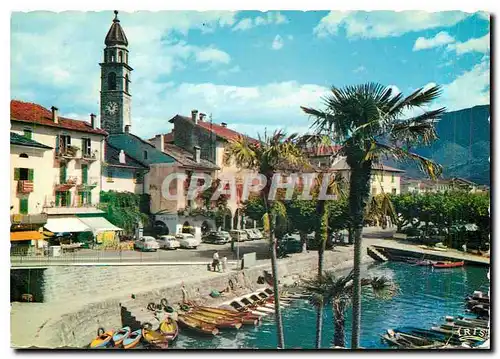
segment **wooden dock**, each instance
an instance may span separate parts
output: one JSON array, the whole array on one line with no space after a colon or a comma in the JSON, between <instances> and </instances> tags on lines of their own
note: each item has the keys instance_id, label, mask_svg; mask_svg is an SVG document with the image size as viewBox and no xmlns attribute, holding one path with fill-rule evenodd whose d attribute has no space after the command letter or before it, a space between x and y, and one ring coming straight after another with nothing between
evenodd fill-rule
<instances>
[{"instance_id":1,"label":"wooden dock","mask_svg":"<svg viewBox=\"0 0 500 359\"><path fill-rule=\"evenodd\" d=\"M403 242L399 240L395 239L363 238L364 245L373 247L385 254L421 258L425 256L425 259L446 260L455 260L462 261L471 264L486 266L490 266L490 258L485 257L468 253L461 252L456 250L450 249L446 251L438 251L422 248L417 245Z\"/></svg>"}]
</instances>

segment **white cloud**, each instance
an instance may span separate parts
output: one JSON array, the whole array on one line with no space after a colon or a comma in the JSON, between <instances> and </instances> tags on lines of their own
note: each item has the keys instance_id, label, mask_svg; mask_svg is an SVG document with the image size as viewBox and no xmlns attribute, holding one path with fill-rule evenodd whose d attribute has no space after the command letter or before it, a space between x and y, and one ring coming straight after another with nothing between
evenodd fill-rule
<instances>
[{"instance_id":1,"label":"white cloud","mask_svg":"<svg viewBox=\"0 0 500 359\"><path fill-rule=\"evenodd\" d=\"M265 14L263 14L254 18L244 18L239 21L232 29L234 31L243 31L248 30L255 27L275 24L276 25L284 24L289 22L285 16L279 12L268 12Z\"/></svg>"},{"instance_id":2,"label":"white cloud","mask_svg":"<svg viewBox=\"0 0 500 359\"><path fill-rule=\"evenodd\" d=\"M446 106L449 111L490 103L490 66L489 57L483 59L480 63L475 65L471 70L464 72L453 81L450 83L443 86L443 92L441 97L438 102L439 105Z\"/></svg>"},{"instance_id":3,"label":"white cloud","mask_svg":"<svg viewBox=\"0 0 500 359\"><path fill-rule=\"evenodd\" d=\"M352 71L354 72L352 73L359 73L366 72L366 68L364 66L360 66L358 67Z\"/></svg>"},{"instance_id":4,"label":"white cloud","mask_svg":"<svg viewBox=\"0 0 500 359\"><path fill-rule=\"evenodd\" d=\"M390 85L386 87L390 88L392 91L392 95L398 95L396 94L401 93L400 89L395 85Z\"/></svg>"},{"instance_id":5,"label":"white cloud","mask_svg":"<svg viewBox=\"0 0 500 359\"><path fill-rule=\"evenodd\" d=\"M446 32L440 32L433 37L429 38L421 37L417 38L412 51L417 51L427 49L438 47L450 44L455 42L455 39Z\"/></svg>"},{"instance_id":6,"label":"white cloud","mask_svg":"<svg viewBox=\"0 0 500 359\"><path fill-rule=\"evenodd\" d=\"M277 50L281 49L284 45L284 41L282 37L280 35L276 35L272 43L272 46L271 46L273 50Z\"/></svg>"},{"instance_id":7,"label":"white cloud","mask_svg":"<svg viewBox=\"0 0 500 359\"><path fill-rule=\"evenodd\" d=\"M395 36L399 36L406 33L419 31L441 27L450 27L470 16L470 14L457 11L435 12L413 11L404 11L400 12L388 11L373 11L369 12L359 11L349 11L345 12L331 11L329 14L322 18L313 31L319 37L336 36L341 28L345 31L348 37L359 38L378 38Z\"/></svg>"},{"instance_id":8,"label":"white cloud","mask_svg":"<svg viewBox=\"0 0 500 359\"><path fill-rule=\"evenodd\" d=\"M200 51L196 51L196 61L203 63L218 63L227 64L231 62L231 57L225 52L215 48L211 48L201 49Z\"/></svg>"},{"instance_id":9,"label":"white cloud","mask_svg":"<svg viewBox=\"0 0 500 359\"><path fill-rule=\"evenodd\" d=\"M459 55L469 52L489 53L490 49L490 32L482 37L478 38L473 38L461 43L462 42L458 42L453 44L448 45L448 50L454 50Z\"/></svg>"}]
</instances>

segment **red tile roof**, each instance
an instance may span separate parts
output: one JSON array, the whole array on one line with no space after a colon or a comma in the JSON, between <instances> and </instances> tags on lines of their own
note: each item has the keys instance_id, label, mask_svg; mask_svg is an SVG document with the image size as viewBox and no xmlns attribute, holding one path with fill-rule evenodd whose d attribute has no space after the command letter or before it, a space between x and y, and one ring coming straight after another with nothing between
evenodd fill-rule
<instances>
[{"instance_id":1,"label":"red tile roof","mask_svg":"<svg viewBox=\"0 0 500 359\"><path fill-rule=\"evenodd\" d=\"M332 155L338 152L342 147L338 145L319 145L314 147L305 149L310 156L327 156Z\"/></svg>"},{"instance_id":2,"label":"red tile roof","mask_svg":"<svg viewBox=\"0 0 500 359\"><path fill-rule=\"evenodd\" d=\"M16 100L11 100L10 108L11 110L11 121L15 121L24 122L47 126L67 129L76 131L92 133L96 134L107 135L107 132L101 129L93 129L90 123L88 122L67 118L59 116L59 123L56 124L52 119L52 112L38 104L24 102Z\"/></svg>"},{"instance_id":3,"label":"red tile roof","mask_svg":"<svg viewBox=\"0 0 500 359\"><path fill-rule=\"evenodd\" d=\"M241 136L245 136L252 141L258 142L256 140L224 126L218 124L205 121L199 120L197 125L203 128L214 133L219 137L228 141L234 140ZM176 118L181 118L188 121L192 121L191 117L188 117L180 115L177 115L169 121L173 123Z\"/></svg>"}]
</instances>

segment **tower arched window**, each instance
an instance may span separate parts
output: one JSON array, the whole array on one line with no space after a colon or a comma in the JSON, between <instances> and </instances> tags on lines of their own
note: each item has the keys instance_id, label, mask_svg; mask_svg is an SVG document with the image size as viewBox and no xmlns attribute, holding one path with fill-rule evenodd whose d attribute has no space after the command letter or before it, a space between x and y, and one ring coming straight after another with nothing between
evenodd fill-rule
<instances>
[{"instance_id":1,"label":"tower arched window","mask_svg":"<svg viewBox=\"0 0 500 359\"><path fill-rule=\"evenodd\" d=\"M121 51L119 51L118 56L118 62L121 63L123 62L123 52Z\"/></svg>"},{"instance_id":2,"label":"tower arched window","mask_svg":"<svg viewBox=\"0 0 500 359\"><path fill-rule=\"evenodd\" d=\"M124 77L125 85L125 92L127 92L128 94L129 90L129 81L128 74L125 74L125 79Z\"/></svg>"},{"instance_id":3,"label":"tower arched window","mask_svg":"<svg viewBox=\"0 0 500 359\"><path fill-rule=\"evenodd\" d=\"M114 72L110 72L108 75L108 90L116 90L116 74Z\"/></svg>"}]
</instances>

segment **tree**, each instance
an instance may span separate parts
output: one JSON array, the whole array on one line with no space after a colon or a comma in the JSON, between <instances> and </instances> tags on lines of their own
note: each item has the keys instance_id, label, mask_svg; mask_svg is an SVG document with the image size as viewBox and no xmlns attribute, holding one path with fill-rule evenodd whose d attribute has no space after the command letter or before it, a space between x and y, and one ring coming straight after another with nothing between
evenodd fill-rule
<instances>
[{"instance_id":1,"label":"tree","mask_svg":"<svg viewBox=\"0 0 500 359\"><path fill-rule=\"evenodd\" d=\"M343 88L332 87L331 92L324 100L326 106L325 110L301 107L304 112L315 119L313 126L317 134L330 136L332 142L341 145L339 155L344 155L350 170L349 206L350 216L350 237L354 238L353 315L352 348L358 348L360 339L361 301L361 279L360 275L362 239L362 232L365 208L370 194L370 180L373 165L381 162L382 157L390 156L395 159L416 161L432 179L441 173L441 167L430 160L410 151L412 145L427 145L437 138L435 124L445 111L444 108L426 111L419 115L404 119L406 111L427 105L440 95L440 86L419 89L406 98L400 93L393 95L392 89L379 84L370 83L355 86L347 86Z\"/></svg>"},{"instance_id":2,"label":"tree","mask_svg":"<svg viewBox=\"0 0 500 359\"><path fill-rule=\"evenodd\" d=\"M322 275L310 280L305 281L303 286L306 291L312 294L311 301L316 306L327 304L332 304L334 327L333 346L345 347L345 312L353 297L353 287L354 271L352 271L346 276L341 276L337 277L333 271L325 271ZM371 278L363 278L361 281L361 286L370 287L376 297L386 299L392 298L397 292L397 286L390 280L386 277L375 277Z\"/></svg>"},{"instance_id":3,"label":"tree","mask_svg":"<svg viewBox=\"0 0 500 359\"><path fill-rule=\"evenodd\" d=\"M141 222L145 227L149 222L149 217L140 211L141 200L141 196L128 192L123 192L109 191L100 193L100 208L105 212L104 217L113 224L124 229L126 233L131 234L133 233L138 223Z\"/></svg>"},{"instance_id":4,"label":"tree","mask_svg":"<svg viewBox=\"0 0 500 359\"><path fill-rule=\"evenodd\" d=\"M244 168L254 170L266 177L267 182L260 194L264 205L264 215L269 225L269 238L271 249L271 261L272 269L275 310L275 318L277 326L278 345L280 349L285 349L283 326L281 312L278 282L277 253L277 240L274 231L274 227L276 224L276 217L283 214L284 207L276 201L269 201L268 199L273 176L277 171L288 171L301 170L308 165L307 159L301 149L297 144L297 136L295 134L288 136L282 131L276 131L270 136L265 135L262 139L259 135L259 141L255 141L243 136L239 136L230 142L225 151L225 162L229 164L232 160L239 168Z\"/></svg>"}]
</instances>

